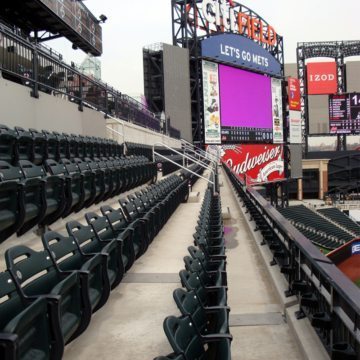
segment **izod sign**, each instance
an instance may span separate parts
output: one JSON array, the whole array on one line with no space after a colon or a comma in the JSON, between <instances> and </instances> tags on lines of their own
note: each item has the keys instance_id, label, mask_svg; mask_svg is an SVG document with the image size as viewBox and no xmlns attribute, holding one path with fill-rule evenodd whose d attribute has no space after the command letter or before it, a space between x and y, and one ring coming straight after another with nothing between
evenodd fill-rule
<instances>
[{"instance_id":1,"label":"izod sign","mask_svg":"<svg viewBox=\"0 0 360 360\"><path fill-rule=\"evenodd\" d=\"M245 145L223 146L222 149L222 160L244 181L249 185L252 185L277 181L280 181L284 179L284 170L283 145L273 145L257 144L255 145Z\"/></svg>"},{"instance_id":2,"label":"izod sign","mask_svg":"<svg viewBox=\"0 0 360 360\"><path fill-rule=\"evenodd\" d=\"M259 18L240 12L235 9L235 3L231 0L202 0L202 10L204 18L208 24L209 29L213 29L216 27L220 27L223 32L229 31L238 33L246 36L256 41L272 46L276 45L277 41L277 34L273 27L269 25Z\"/></svg>"},{"instance_id":3,"label":"izod sign","mask_svg":"<svg viewBox=\"0 0 360 360\"><path fill-rule=\"evenodd\" d=\"M319 62L315 63L307 63L307 81L308 95L333 94L337 93L338 86L337 79L337 66L335 62Z\"/></svg>"}]
</instances>

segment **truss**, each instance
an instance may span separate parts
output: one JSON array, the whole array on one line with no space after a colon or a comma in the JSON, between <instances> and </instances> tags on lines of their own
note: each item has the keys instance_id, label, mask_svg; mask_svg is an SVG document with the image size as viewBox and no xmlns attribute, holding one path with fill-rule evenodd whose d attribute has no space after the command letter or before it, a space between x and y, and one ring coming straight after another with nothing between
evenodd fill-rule
<instances>
[{"instance_id":1,"label":"truss","mask_svg":"<svg viewBox=\"0 0 360 360\"><path fill-rule=\"evenodd\" d=\"M297 50L297 57L298 77L300 82L301 102L302 130L302 136L303 144L305 144L304 149L305 155L308 151L308 143L307 139L309 134L309 115L307 87L306 65L305 63L307 59L311 58L322 57L333 58L337 64L338 93L346 92L346 71L344 59L347 57L360 55L360 41L335 41L331 42L320 42L298 43ZM338 135L338 150L342 150L346 148L346 135Z\"/></svg>"}]
</instances>

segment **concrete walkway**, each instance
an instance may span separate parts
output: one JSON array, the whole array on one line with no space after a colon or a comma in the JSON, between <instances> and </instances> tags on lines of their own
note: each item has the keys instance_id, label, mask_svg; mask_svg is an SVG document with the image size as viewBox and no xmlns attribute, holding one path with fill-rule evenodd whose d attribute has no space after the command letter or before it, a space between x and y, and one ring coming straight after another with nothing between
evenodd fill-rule
<instances>
[{"instance_id":1,"label":"concrete walkway","mask_svg":"<svg viewBox=\"0 0 360 360\"><path fill-rule=\"evenodd\" d=\"M283 316L283 308L275 290L272 286L272 282L256 245L255 240L241 211L225 174L221 168L220 181L223 185L220 189L223 211L228 207L232 218L224 221L227 247L228 297L228 303L231 308L230 319L230 330L234 338L232 344L232 360L247 360L274 359L278 360L287 359L295 360L303 358L295 340Z\"/></svg>"}]
</instances>

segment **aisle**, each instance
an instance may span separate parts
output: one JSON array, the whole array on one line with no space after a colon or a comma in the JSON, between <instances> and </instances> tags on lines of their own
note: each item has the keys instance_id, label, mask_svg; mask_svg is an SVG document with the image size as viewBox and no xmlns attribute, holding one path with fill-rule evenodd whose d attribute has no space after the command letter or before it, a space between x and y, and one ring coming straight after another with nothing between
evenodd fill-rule
<instances>
[{"instance_id":1,"label":"aisle","mask_svg":"<svg viewBox=\"0 0 360 360\"><path fill-rule=\"evenodd\" d=\"M126 275L120 285L112 292L107 304L94 315L88 329L77 339L65 348L64 360L138 360L151 359L160 355L166 355L172 351L163 330L163 321L166 316L180 314L173 299L173 290L181 286L178 273L184 267L183 258L187 253L187 247L192 244L192 237L200 209L203 194L207 185L204 180L199 180L194 186L193 191L201 193L200 202L181 204L168 222L153 241L146 253L137 261Z\"/></svg>"},{"instance_id":2,"label":"aisle","mask_svg":"<svg viewBox=\"0 0 360 360\"><path fill-rule=\"evenodd\" d=\"M224 221L227 250L228 294L228 303L231 308L230 319L230 330L234 338L232 344L232 360L258 360L262 359L295 360L303 358L293 337L282 315L283 309L272 286L270 278L258 251L254 238L241 211L225 173L221 169L219 182L224 184L220 189L223 211L229 206L231 219Z\"/></svg>"}]
</instances>

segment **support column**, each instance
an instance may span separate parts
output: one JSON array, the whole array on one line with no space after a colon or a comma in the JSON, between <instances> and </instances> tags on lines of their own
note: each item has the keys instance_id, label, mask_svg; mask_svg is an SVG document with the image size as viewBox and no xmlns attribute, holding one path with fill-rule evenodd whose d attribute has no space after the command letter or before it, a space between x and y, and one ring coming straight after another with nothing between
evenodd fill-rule
<instances>
[{"instance_id":1,"label":"support column","mask_svg":"<svg viewBox=\"0 0 360 360\"><path fill-rule=\"evenodd\" d=\"M297 199L301 201L303 200L303 181L302 179L298 179L298 186Z\"/></svg>"}]
</instances>

